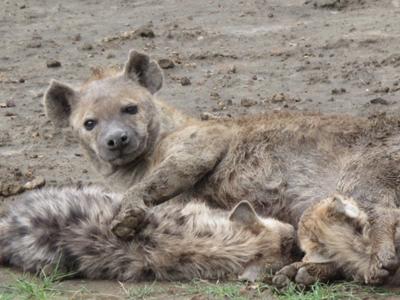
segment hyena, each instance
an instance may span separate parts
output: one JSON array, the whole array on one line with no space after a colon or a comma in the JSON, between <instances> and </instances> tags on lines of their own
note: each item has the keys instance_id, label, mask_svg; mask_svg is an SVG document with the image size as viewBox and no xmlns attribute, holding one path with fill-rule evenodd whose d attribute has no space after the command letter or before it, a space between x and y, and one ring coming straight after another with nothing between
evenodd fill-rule
<instances>
[{"instance_id":1,"label":"hyena","mask_svg":"<svg viewBox=\"0 0 400 300\"><path fill-rule=\"evenodd\" d=\"M26 194L16 201L0 220L0 261L28 272L50 272L56 269L65 273L91 279L144 280L154 279L161 280L190 280L195 278L216 279L237 278L254 280L267 269L275 270L290 262L291 250L295 240L295 232L292 226L271 218L263 218L258 216L248 201L242 201L230 212L215 208L210 208L203 203L194 200L188 203L168 203L164 206L156 206L147 210L141 228L130 241L119 239L112 233L110 224L118 212L122 198L121 194L108 192L96 187L86 187L81 189L69 188L51 188Z\"/></svg>"},{"instance_id":2,"label":"hyena","mask_svg":"<svg viewBox=\"0 0 400 300\"><path fill-rule=\"evenodd\" d=\"M305 254L301 262L296 262L285 267L277 273L273 279L274 283L279 286L283 286L288 284L292 280L299 284L308 285L315 283L317 281L327 281L345 277L349 277L354 280L368 283L368 278L362 278L367 273L371 257L372 244L369 235L369 224L367 214L359 208L356 202L352 199L339 194L335 194L311 206L305 211L300 219L297 232L298 236L298 241ZM384 269L379 271L386 272Z\"/></svg>"},{"instance_id":3,"label":"hyena","mask_svg":"<svg viewBox=\"0 0 400 300\"><path fill-rule=\"evenodd\" d=\"M128 239L139 229L147 208L169 200L186 201L195 198L225 209L231 209L243 199L247 199L261 216L271 216L296 226L305 209L317 201L337 192L356 199L369 208L368 213L374 221L371 225L371 236L374 241L369 268L365 276L370 280L378 280L382 270L391 268L398 263L395 253L393 234L396 221L391 217L389 208L398 206L400 190L400 140L398 120L386 117L368 118L301 113L275 113L230 120L215 120L204 122L187 116L169 106L157 98L155 94L162 86L163 76L158 64L147 55L132 50L122 72L97 72L96 76L77 89L53 80L43 97L47 115L56 126L63 127L70 125L95 168L104 175L110 186L126 193L121 208L111 226L114 233L121 238Z\"/></svg>"},{"instance_id":4,"label":"hyena","mask_svg":"<svg viewBox=\"0 0 400 300\"><path fill-rule=\"evenodd\" d=\"M305 255L301 262L296 262L285 267L276 274L273 280L278 286L283 286L292 280L305 285L309 285L319 281L327 281L339 278L348 278L359 282L372 283L364 275L368 273L373 245L370 234L371 223L365 210L353 199L339 194L335 194L311 206L305 211L300 220L297 231L299 244ZM400 232L395 231L396 250L400 252ZM380 277L388 277L388 270L378 269L377 272L383 272ZM395 219L400 217L399 210L395 209L391 211ZM389 278L387 282L394 283L395 277Z\"/></svg>"}]
</instances>

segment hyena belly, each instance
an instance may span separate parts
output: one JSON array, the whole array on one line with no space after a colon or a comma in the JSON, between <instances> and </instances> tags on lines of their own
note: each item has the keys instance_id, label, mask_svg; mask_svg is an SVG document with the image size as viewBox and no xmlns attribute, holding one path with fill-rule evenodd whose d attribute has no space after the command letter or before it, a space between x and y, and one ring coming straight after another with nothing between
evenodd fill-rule
<instances>
[{"instance_id":1,"label":"hyena belly","mask_svg":"<svg viewBox=\"0 0 400 300\"><path fill-rule=\"evenodd\" d=\"M233 204L245 199L252 203L258 213L264 216L271 216L290 223L296 227L302 212L313 203L335 192L341 175L341 170L352 154L337 146L333 146L331 142L321 147L316 147L316 141L312 139L295 143L295 138L291 135L282 137L278 142L272 144L261 140L256 142L240 141L231 147L228 153L221 161L209 177L196 186L196 194L212 203L216 203L220 206L231 208ZM292 145L286 141L291 140ZM331 151L334 147L336 152Z\"/></svg>"},{"instance_id":2,"label":"hyena belly","mask_svg":"<svg viewBox=\"0 0 400 300\"><path fill-rule=\"evenodd\" d=\"M138 280L150 279L167 280L189 280L195 278L219 279L239 275L248 267L255 264L271 267L279 267L288 262L294 232L291 226L272 219L262 219L255 215L248 218L254 211L244 208L244 215L237 207L234 212L239 211L237 221L236 214L208 208L203 203L176 204L170 203L149 209L142 229L129 242L118 239L110 230L110 224L120 208L121 195L108 193L96 188L86 188L79 190L71 188L49 189L27 194L17 201L9 211L0 221L0 261L27 271L36 273L42 270L52 270L56 268L64 272L70 272L86 278L97 279Z\"/></svg>"}]
</instances>

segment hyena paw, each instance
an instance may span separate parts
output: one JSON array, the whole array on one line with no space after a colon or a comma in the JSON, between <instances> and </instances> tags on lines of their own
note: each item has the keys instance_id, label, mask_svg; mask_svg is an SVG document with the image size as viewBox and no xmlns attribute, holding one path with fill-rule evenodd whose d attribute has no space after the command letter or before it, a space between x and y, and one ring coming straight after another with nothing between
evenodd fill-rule
<instances>
[{"instance_id":1,"label":"hyena paw","mask_svg":"<svg viewBox=\"0 0 400 300\"><path fill-rule=\"evenodd\" d=\"M378 262L380 267L389 271L394 271L398 268L399 264L399 260L398 259L394 248L390 247L382 247L381 251L380 251L376 254L377 260Z\"/></svg>"},{"instance_id":2,"label":"hyena paw","mask_svg":"<svg viewBox=\"0 0 400 300\"><path fill-rule=\"evenodd\" d=\"M143 207L130 205L128 207L123 207L119 213L115 218L111 224L112 232L118 237L125 240L129 240L133 238L136 231L138 231L145 218L146 211Z\"/></svg>"},{"instance_id":3,"label":"hyena paw","mask_svg":"<svg viewBox=\"0 0 400 300\"><path fill-rule=\"evenodd\" d=\"M389 271L384 268L382 261L378 257L377 255L373 255L371 259L369 267L366 274L364 274L364 282L367 284L373 284L375 285L382 284L388 276L389 275Z\"/></svg>"},{"instance_id":4,"label":"hyena paw","mask_svg":"<svg viewBox=\"0 0 400 300\"><path fill-rule=\"evenodd\" d=\"M291 281L292 282L286 275L282 274L275 274L272 280L273 285L279 289L284 288L290 285Z\"/></svg>"},{"instance_id":5,"label":"hyena paw","mask_svg":"<svg viewBox=\"0 0 400 300\"><path fill-rule=\"evenodd\" d=\"M295 282L298 284L304 285L305 286L309 286L313 284L318 281L318 278L314 276L309 273L307 268L306 266L301 268L300 268L297 273L295 278Z\"/></svg>"},{"instance_id":6,"label":"hyena paw","mask_svg":"<svg viewBox=\"0 0 400 300\"><path fill-rule=\"evenodd\" d=\"M278 288L282 288L286 287L295 279L298 269L298 267L299 263L293 263L293 264L285 266L275 274L272 280L272 283Z\"/></svg>"}]
</instances>

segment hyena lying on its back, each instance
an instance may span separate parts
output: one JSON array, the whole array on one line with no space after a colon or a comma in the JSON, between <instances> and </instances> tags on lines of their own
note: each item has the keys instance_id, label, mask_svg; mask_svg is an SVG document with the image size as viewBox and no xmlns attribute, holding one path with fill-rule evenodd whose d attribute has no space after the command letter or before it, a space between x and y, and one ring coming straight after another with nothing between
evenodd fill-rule
<instances>
[{"instance_id":1,"label":"hyena lying on its back","mask_svg":"<svg viewBox=\"0 0 400 300\"><path fill-rule=\"evenodd\" d=\"M317 281L327 281L338 278L349 278L358 282L371 283L365 276L371 263L371 255L374 245L370 235L371 224L374 220L369 219L363 208L352 198L337 194L320 201L306 210L300 220L298 228L298 238L300 246L305 253L302 262L297 262L283 268L274 278L275 283L282 285L293 279L298 283L309 285ZM385 279L389 274L387 270L377 269L376 272L387 272L378 276ZM400 249L400 236L395 237L397 253ZM393 218L400 216L398 209L392 209ZM387 282L395 283L396 276L387 278Z\"/></svg>"},{"instance_id":2,"label":"hyena lying on its back","mask_svg":"<svg viewBox=\"0 0 400 300\"><path fill-rule=\"evenodd\" d=\"M290 253L294 240L294 230L292 226L270 218L261 218L256 215L251 205L244 200L230 212L208 208L205 204L193 202L186 204L170 203L149 209L146 214L144 227L128 242L117 238L111 231L110 223L119 211L122 197L118 194L107 193L98 188L91 187L78 190L73 188L49 189L30 193L20 198L0 221L0 261L30 272L53 270L56 266L64 272L72 272L86 278L95 279L140 280L150 279L167 280L189 280L194 278L221 279L242 274L247 279L254 280L261 267L277 268L289 262Z\"/></svg>"}]
</instances>

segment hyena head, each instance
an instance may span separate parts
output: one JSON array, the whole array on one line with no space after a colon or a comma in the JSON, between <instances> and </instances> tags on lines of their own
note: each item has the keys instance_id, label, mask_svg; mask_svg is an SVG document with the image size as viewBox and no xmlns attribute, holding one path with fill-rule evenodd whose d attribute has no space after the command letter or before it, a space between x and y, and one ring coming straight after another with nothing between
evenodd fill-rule
<instances>
[{"instance_id":1,"label":"hyena head","mask_svg":"<svg viewBox=\"0 0 400 300\"><path fill-rule=\"evenodd\" d=\"M330 257L335 256L337 251L343 251L344 246L356 240L363 241L368 237L369 227L368 219L366 213L360 209L357 203L351 198L338 194L337 194L322 200L306 210L299 222L298 231L298 237L300 246L306 255L304 260L316 263L330 261Z\"/></svg>"},{"instance_id":2,"label":"hyena head","mask_svg":"<svg viewBox=\"0 0 400 300\"><path fill-rule=\"evenodd\" d=\"M157 63L144 54L131 50L127 61L122 72L111 76L90 81L78 90L58 81L52 80L44 96L44 103L47 116L57 127L63 127L72 126L73 130L78 137L83 147L88 153L92 160L118 166L127 164L142 156L151 148L157 137L159 126L159 117L154 102L154 94L161 88L163 80L162 71Z\"/></svg>"},{"instance_id":3,"label":"hyena head","mask_svg":"<svg viewBox=\"0 0 400 300\"><path fill-rule=\"evenodd\" d=\"M260 257L260 259L253 262L249 265L241 276L241 278L249 279L249 273L256 273L254 269L259 270L258 268L265 264L269 265L272 270L276 270L291 262L294 249L296 245L296 233L294 227L291 225L272 218L266 218L258 216L250 203L246 201L241 201L231 212L229 217L230 221L236 223L238 227L244 227L252 233L264 240L263 244L265 244L264 255Z\"/></svg>"},{"instance_id":4,"label":"hyena head","mask_svg":"<svg viewBox=\"0 0 400 300\"><path fill-rule=\"evenodd\" d=\"M255 211L252 205L247 201L242 201L234 207L230 213L229 219L233 222L238 224L238 226L243 226L247 228L254 233L258 234L266 231L270 233L274 233L277 240L275 244L290 244L293 242L296 235L295 232L294 227L291 225L272 218L268 218L260 217Z\"/></svg>"}]
</instances>

